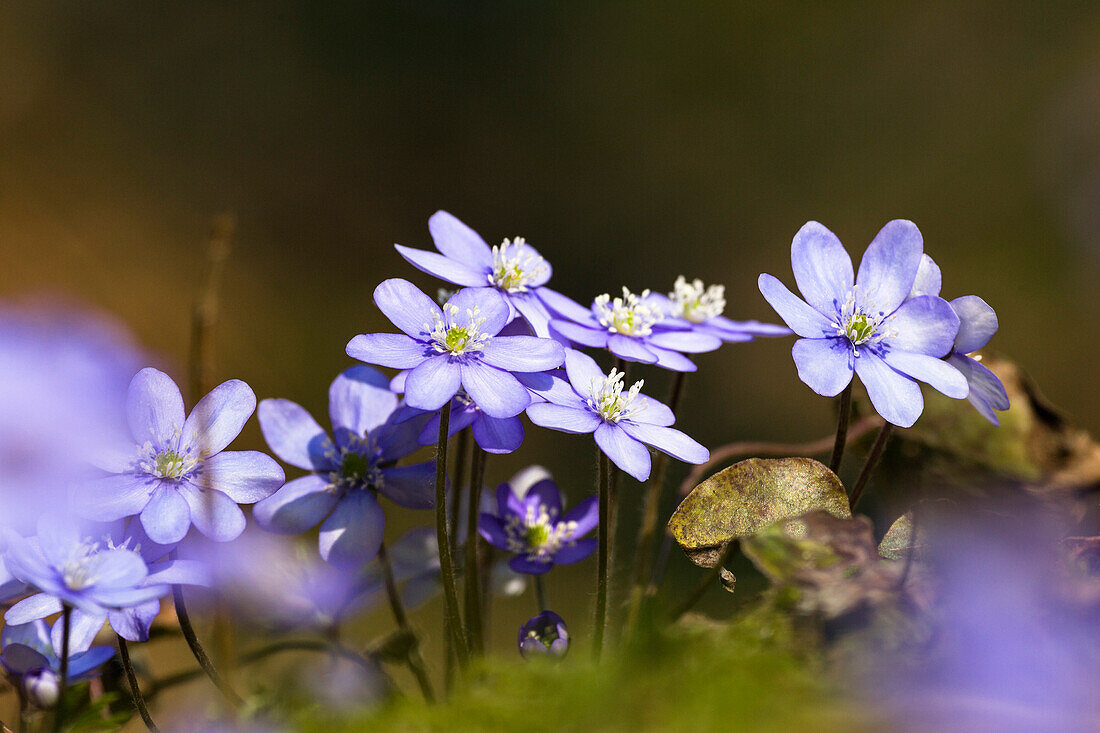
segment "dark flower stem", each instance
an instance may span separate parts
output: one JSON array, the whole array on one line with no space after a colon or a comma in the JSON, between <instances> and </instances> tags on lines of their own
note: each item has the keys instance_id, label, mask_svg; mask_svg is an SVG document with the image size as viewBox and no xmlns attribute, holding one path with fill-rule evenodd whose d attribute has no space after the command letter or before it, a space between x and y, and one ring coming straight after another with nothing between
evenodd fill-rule
<instances>
[{"instance_id":1,"label":"dark flower stem","mask_svg":"<svg viewBox=\"0 0 1100 733\"><path fill-rule=\"evenodd\" d=\"M850 498L850 506L853 513L858 505L870 477L878 463L891 434L893 426L887 421L882 427L859 475Z\"/></svg>"},{"instance_id":2,"label":"dark flower stem","mask_svg":"<svg viewBox=\"0 0 1100 733\"><path fill-rule=\"evenodd\" d=\"M669 622L674 623L697 604L720 576L722 570L731 557L736 546L736 542L732 542L727 545L717 563L709 570L707 574L688 598L670 615Z\"/></svg>"},{"instance_id":3,"label":"dark flower stem","mask_svg":"<svg viewBox=\"0 0 1100 733\"><path fill-rule=\"evenodd\" d=\"M130 690L132 700L146 727L152 733L158 733L158 729L151 716L141 691L138 679L133 666L126 640L118 635L117 640L120 658Z\"/></svg>"},{"instance_id":4,"label":"dark flower stem","mask_svg":"<svg viewBox=\"0 0 1100 733\"><path fill-rule=\"evenodd\" d=\"M544 583L542 575L535 575L533 578L533 584L535 593L536 603L538 607L538 613L541 613L546 610L549 610L549 606L547 603Z\"/></svg>"},{"instance_id":5,"label":"dark flower stem","mask_svg":"<svg viewBox=\"0 0 1100 733\"><path fill-rule=\"evenodd\" d=\"M62 646L60 664L59 694L53 721L53 729L56 733L62 730L67 713L66 692L68 685L71 629L72 606L64 603L62 611Z\"/></svg>"},{"instance_id":6,"label":"dark flower stem","mask_svg":"<svg viewBox=\"0 0 1100 733\"><path fill-rule=\"evenodd\" d=\"M440 410L440 425L436 456L436 520L437 542L440 557L441 577L444 592L445 606L445 618L454 644L456 657L460 667L465 668L469 652L468 639L459 612L456 576L446 506L446 493L447 451L451 403L449 400Z\"/></svg>"},{"instance_id":7,"label":"dark flower stem","mask_svg":"<svg viewBox=\"0 0 1100 733\"><path fill-rule=\"evenodd\" d=\"M413 639L413 643L407 655L407 665L415 677L425 700L430 703L434 703L435 696L427 670L419 651L419 639L409 624L407 614L397 588L395 579L384 542L379 546L378 557L382 572L384 584L391 609L395 622L399 629L407 634Z\"/></svg>"},{"instance_id":8,"label":"dark flower stem","mask_svg":"<svg viewBox=\"0 0 1100 733\"><path fill-rule=\"evenodd\" d=\"M840 396L838 424L832 455L829 465L830 470L835 474L839 471L846 443L851 411L852 381L849 383Z\"/></svg>"},{"instance_id":9,"label":"dark flower stem","mask_svg":"<svg viewBox=\"0 0 1100 733\"><path fill-rule=\"evenodd\" d=\"M190 619L183 596L182 586L173 584L172 589L174 603L177 617L181 631L199 665L232 708L236 710L243 704L243 700L221 675L212 662L198 638ZM171 556L174 560L176 556L174 549Z\"/></svg>"},{"instance_id":10,"label":"dark flower stem","mask_svg":"<svg viewBox=\"0 0 1100 733\"><path fill-rule=\"evenodd\" d=\"M480 500L487 458L485 451L475 444L473 450L468 496L467 523L464 569L465 616L472 654L482 654L484 650L482 623L482 602L480 568L478 548L480 539L478 529Z\"/></svg>"},{"instance_id":11,"label":"dark flower stem","mask_svg":"<svg viewBox=\"0 0 1100 733\"><path fill-rule=\"evenodd\" d=\"M610 532L611 474L610 461L604 453L597 448L598 500L598 558L596 612L593 642L594 656L598 662L602 652L606 624L608 596L610 548L611 541Z\"/></svg>"},{"instance_id":12,"label":"dark flower stem","mask_svg":"<svg viewBox=\"0 0 1100 733\"><path fill-rule=\"evenodd\" d=\"M466 470L467 458L470 451L470 430L462 430L457 434L455 443L453 473L451 477L456 494L456 498L466 484ZM457 541L459 522L460 501L452 501L448 508L449 514L449 529L452 541L452 552L457 553Z\"/></svg>"}]
</instances>

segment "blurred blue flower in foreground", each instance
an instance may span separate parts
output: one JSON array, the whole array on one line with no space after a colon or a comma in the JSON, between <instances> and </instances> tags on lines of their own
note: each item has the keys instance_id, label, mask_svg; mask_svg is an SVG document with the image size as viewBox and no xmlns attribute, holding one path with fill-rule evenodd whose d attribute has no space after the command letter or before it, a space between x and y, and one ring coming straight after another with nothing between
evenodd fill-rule
<instances>
[{"instance_id":1,"label":"blurred blue flower in foreground","mask_svg":"<svg viewBox=\"0 0 1100 733\"><path fill-rule=\"evenodd\" d=\"M597 541L591 538L582 539L584 535L596 528L598 517L597 497L593 496L583 500L570 511L562 515L562 496L556 484L549 477L536 482L521 495L508 483L501 484L496 491L497 509L496 514L484 512L480 514L479 529L481 536L493 546L515 555L509 562L511 569L519 573L540 574L547 572L556 564L569 564L585 559L596 549Z\"/></svg>"},{"instance_id":2,"label":"blurred blue flower in foreground","mask_svg":"<svg viewBox=\"0 0 1100 733\"><path fill-rule=\"evenodd\" d=\"M41 707L50 707L57 701L59 694L60 660L51 643L48 624L42 619L23 624L6 624L0 635L0 660L9 674L22 684L29 699ZM86 651L70 652L68 670L69 680L92 676L98 668L115 654L112 647L94 647Z\"/></svg>"},{"instance_id":3,"label":"blurred blue flower in foreground","mask_svg":"<svg viewBox=\"0 0 1100 733\"><path fill-rule=\"evenodd\" d=\"M422 422L395 424L389 420L399 400L389 389L387 379L372 367L360 366L343 371L333 382L329 391L329 409L334 438L330 438L302 406L285 399L263 400L258 411L261 428L272 451L286 462L313 473L293 480L254 507L254 515L262 528L284 534L299 534L322 522L319 540L320 555L332 564L342 566L360 565L375 557L382 539L386 516L376 498L376 492L405 508L426 509L434 505L434 461L394 468L393 463L419 449L418 436Z\"/></svg>"},{"instance_id":4,"label":"blurred blue flower in foreground","mask_svg":"<svg viewBox=\"0 0 1100 733\"><path fill-rule=\"evenodd\" d=\"M962 374L944 361L959 330L959 319L948 303L935 295L910 296L922 259L923 240L915 224L905 220L893 220L883 227L869 246L855 276L851 260L838 238L821 224L809 221L793 238L791 259L796 282L804 300L794 295L775 277L766 273L759 276L759 291L800 338L791 350L801 380L822 396L838 396L850 383L854 374L860 377L877 412L890 423L904 428L914 424L923 410L923 398L917 380L923 381L952 398L965 398L970 390Z\"/></svg>"},{"instance_id":5,"label":"blurred blue flower in foreground","mask_svg":"<svg viewBox=\"0 0 1100 733\"><path fill-rule=\"evenodd\" d=\"M79 512L91 519L107 522L138 514L147 535L160 545L180 542L192 524L211 539L228 542L244 530L245 517L237 503L249 504L269 496L284 483L284 472L271 457L256 451L225 451L255 410L256 398L250 387L240 380L227 380L201 399L186 418L180 389L170 377L154 368L142 369L130 383L126 405L132 442L98 458L97 464L111 474L78 487L74 499Z\"/></svg>"},{"instance_id":6,"label":"blurred blue flower in foreground","mask_svg":"<svg viewBox=\"0 0 1100 733\"><path fill-rule=\"evenodd\" d=\"M530 657L545 656L560 658L565 656L569 647L569 634L563 619L555 612L548 610L544 610L538 615L531 618L520 627L518 638L518 645L521 655L526 658Z\"/></svg>"},{"instance_id":7,"label":"blurred blue flower in foreground","mask_svg":"<svg viewBox=\"0 0 1100 733\"><path fill-rule=\"evenodd\" d=\"M405 381L405 398L408 406L429 411L440 410L462 388L488 416L504 418L519 414L531 403L529 392L511 372L540 372L560 366L564 357L562 346L552 339L521 335L509 336L498 335L511 318L507 301L492 288L466 288L453 295L442 308L408 281L394 278L382 282L374 292L375 303L404 334L365 334L354 337L347 345L347 355L365 362L394 368L411 370Z\"/></svg>"},{"instance_id":8,"label":"blurred blue flower in foreground","mask_svg":"<svg viewBox=\"0 0 1100 733\"><path fill-rule=\"evenodd\" d=\"M639 393L643 383L639 381L625 393L623 376L614 369L606 376L593 359L575 350L568 350L566 357L566 371L573 390L556 390L545 394L549 402L530 405L527 415L536 425L570 433L592 433L599 448L622 470L640 481L647 480L651 469L650 446L688 463L699 464L709 459L709 451L687 435L671 427L675 419L673 413L666 405Z\"/></svg>"}]
</instances>

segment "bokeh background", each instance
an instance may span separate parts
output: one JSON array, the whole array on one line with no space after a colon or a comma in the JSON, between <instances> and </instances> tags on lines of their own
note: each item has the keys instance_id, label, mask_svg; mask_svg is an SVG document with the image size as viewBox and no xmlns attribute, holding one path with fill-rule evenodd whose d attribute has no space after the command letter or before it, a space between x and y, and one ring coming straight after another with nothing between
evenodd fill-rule
<instances>
[{"instance_id":1,"label":"bokeh background","mask_svg":"<svg viewBox=\"0 0 1100 733\"><path fill-rule=\"evenodd\" d=\"M856 257L886 220L912 218L944 272L945 296L978 293L998 310L1002 327L992 347L1015 358L1075 421L1100 433L1100 393L1093 389L1100 324L1100 6L1093 2L599 3L445 2L150 3L82 1L0 4L0 297L71 299L119 317L182 380L186 363L190 313L203 264L203 243L213 217L230 210L238 221L215 335L217 378L245 378L260 397L287 396L323 415L328 382L350 363L343 346L356 333L390 329L370 300L377 282L399 275L433 290L438 284L403 263L392 243L431 248L426 219L440 207L452 211L493 242L523 235L554 264L552 286L580 300L625 286L668 290L678 274L726 284L731 317L773 319L754 283L764 270L791 282L788 244L804 221L815 218L836 231ZM744 439L799 441L822 437L833 427L832 406L797 381L787 339L728 347L699 359L701 372L690 380L681 426L709 446ZM531 461L549 465L574 500L588 492L594 458L583 440L531 431L521 453L489 463L493 484ZM587 601L587 566L551 587L578 609ZM512 638L518 612L501 614L500 639ZM653 373L648 392L663 395L665 378ZM394 513L395 531L420 518ZM254 425L243 442L260 443Z\"/></svg>"}]
</instances>

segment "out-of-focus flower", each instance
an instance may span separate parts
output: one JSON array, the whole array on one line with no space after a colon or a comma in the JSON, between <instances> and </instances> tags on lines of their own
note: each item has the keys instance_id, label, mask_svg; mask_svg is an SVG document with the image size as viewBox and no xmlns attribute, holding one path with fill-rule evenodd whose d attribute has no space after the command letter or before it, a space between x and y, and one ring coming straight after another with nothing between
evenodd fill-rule
<instances>
[{"instance_id":1,"label":"out-of-focus flower","mask_svg":"<svg viewBox=\"0 0 1100 733\"><path fill-rule=\"evenodd\" d=\"M29 698L39 707L50 707L56 703L59 694L60 660L51 642L49 628L46 622L40 619L24 624L6 624L0 635L0 660L9 674L22 684ZM94 647L86 651L70 652L68 670L70 681L93 676L98 668L115 654L112 647Z\"/></svg>"},{"instance_id":2,"label":"out-of-focus flower","mask_svg":"<svg viewBox=\"0 0 1100 733\"><path fill-rule=\"evenodd\" d=\"M561 616L551 610L544 610L538 615L531 618L521 626L518 636L518 645L521 655L525 658L536 656L547 656L557 658L564 657L569 647L569 635L564 621Z\"/></svg>"},{"instance_id":3,"label":"out-of-focus flower","mask_svg":"<svg viewBox=\"0 0 1100 733\"><path fill-rule=\"evenodd\" d=\"M423 421L395 423L390 418L399 402L381 373L368 366L356 366L340 374L329 389L329 410L335 438L330 438L304 408L284 398L264 400L259 407L259 420L264 436L274 453L288 463L312 473L293 480L254 507L254 515L262 528L284 534L299 534L322 522L318 547L325 560L337 566L361 565L374 557L382 540L386 517L375 496L379 493L405 508L426 509L434 505L434 461L395 468L393 463L419 449L418 437Z\"/></svg>"},{"instance_id":4,"label":"out-of-focus flower","mask_svg":"<svg viewBox=\"0 0 1100 733\"><path fill-rule=\"evenodd\" d=\"M270 495L284 484L284 474L276 461L259 451L225 451L255 410L256 398L250 387L240 380L225 381L200 400L186 418L180 389L169 376L155 369L145 368L135 376L128 390L126 409L132 441L98 457L97 462L109 475L79 486L73 495L78 512L91 519L108 522L138 514L147 535L158 544L173 544L181 541L193 523L206 536L218 541L229 541L244 531L245 517L238 504L251 504Z\"/></svg>"},{"instance_id":5,"label":"out-of-focus flower","mask_svg":"<svg viewBox=\"0 0 1100 733\"><path fill-rule=\"evenodd\" d=\"M472 229L447 212L439 211L429 219L429 231L440 254L396 245L398 252L413 266L440 279L470 288L493 288L505 298L513 312L510 322L518 312L536 336L547 337L549 315L539 296L552 274L551 266L522 238L504 239L501 245L491 247Z\"/></svg>"},{"instance_id":6,"label":"out-of-focus flower","mask_svg":"<svg viewBox=\"0 0 1100 733\"><path fill-rule=\"evenodd\" d=\"M508 564L514 571L529 574L541 574L547 572L556 564L569 564L585 559L596 549L596 539L581 539L596 527L598 516L597 497L588 497L564 515L562 497L557 485L548 477L533 485L519 496L507 482L497 488L497 513L480 513L479 529L481 536L493 546L515 555Z\"/></svg>"},{"instance_id":7,"label":"out-of-focus flower","mask_svg":"<svg viewBox=\"0 0 1100 733\"><path fill-rule=\"evenodd\" d=\"M647 480L652 466L647 445L688 463L699 464L709 459L709 451L684 433L670 427L676 418L667 406L640 393L643 384L640 380L625 393L623 375L613 369L606 376L591 357L574 350L568 350L566 358L566 369L572 391L558 390L547 393L548 402L530 405L526 413L535 425L570 433L593 433L597 445L619 468L640 481Z\"/></svg>"},{"instance_id":8,"label":"out-of-focus flower","mask_svg":"<svg viewBox=\"0 0 1100 733\"><path fill-rule=\"evenodd\" d=\"M427 411L437 411L463 389L488 416L503 418L519 414L531 401L528 390L511 372L540 372L560 366L564 357L562 345L548 338L498 335L510 319L509 304L492 288L466 288L453 295L442 308L409 282L399 279L389 279L380 284L374 294L375 303L404 334L365 334L354 337L347 346L347 355L365 362L400 369L412 369L405 382L405 398L408 406Z\"/></svg>"},{"instance_id":9,"label":"out-of-focus flower","mask_svg":"<svg viewBox=\"0 0 1100 733\"><path fill-rule=\"evenodd\" d=\"M655 293L650 295L651 299L661 304L665 313L662 325L680 328L686 327L698 332L712 335L728 343L748 342L759 336L774 337L791 335L792 331L787 327L755 321L734 321L723 315L726 305L724 285L714 284L707 286L698 278L689 282L682 274L675 282L672 291L666 296Z\"/></svg>"},{"instance_id":10,"label":"out-of-focus flower","mask_svg":"<svg viewBox=\"0 0 1100 733\"><path fill-rule=\"evenodd\" d=\"M792 267L803 300L794 295L774 275L762 274L759 279L761 294L800 338L791 350L801 380L822 396L836 396L848 386L854 374L860 377L877 412L887 421L904 428L913 425L923 410L923 399L917 380L923 381L952 398L965 398L970 390L962 373L940 359L949 352L959 329L959 319L947 302L933 295L910 296L922 258L923 240L915 224L895 219L882 228L865 252L856 277L849 257L839 239L821 224L809 221L795 236L792 245Z\"/></svg>"}]
</instances>

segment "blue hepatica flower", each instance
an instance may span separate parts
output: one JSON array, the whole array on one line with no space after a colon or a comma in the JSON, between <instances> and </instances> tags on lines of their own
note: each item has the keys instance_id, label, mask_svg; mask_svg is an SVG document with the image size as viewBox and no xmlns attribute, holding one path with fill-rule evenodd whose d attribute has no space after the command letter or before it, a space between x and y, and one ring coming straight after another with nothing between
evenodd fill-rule
<instances>
[{"instance_id":1,"label":"blue hepatica flower","mask_svg":"<svg viewBox=\"0 0 1100 733\"><path fill-rule=\"evenodd\" d=\"M566 370L571 389L557 389L546 393L547 402L533 404L526 411L533 424L570 433L592 433L599 448L622 470L640 481L647 480L652 466L647 445L688 463L699 464L709 459L709 450L680 431L670 427L676 418L667 406L640 393L643 382L639 381L624 393L624 376L615 369L605 375L593 359L575 350L569 350L566 355Z\"/></svg>"},{"instance_id":2,"label":"blue hepatica flower","mask_svg":"<svg viewBox=\"0 0 1100 733\"><path fill-rule=\"evenodd\" d=\"M495 547L515 555L509 562L511 569L517 572L535 575L547 572L556 564L569 564L585 559L596 549L596 539L582 537L595 528L598 520L597 497L588 497L564 515L562 497L557 485L548 477L537 482L521 495L507 482L497 488L497 513L481 512L479 520L479 531L482 537Z\"/></svg>"},{"instance_id":3,"label":"blue hepatica flower","mask_svg":"<svg viewBox=\"0 0 1100 733\"><path fill-rule=\"evenodd\" d=\"M0 635L0 660L7 672L21 682L29 697L40 707L51 707L59 696L60 659L51 642L48 624L42 619L23 624L6 624ZM68 671L70 680L93 676L98 668L115 655L112 647L95 647L83 652L70 649Z\"/></svg>"},{"instance_id":4,"label":"blue hepatica flower","mask_svg":"<svg viewBox=\"0 0 1100 733\"><path fill-rule=\"evenodd\" d=\"M465 287L494 289L505 298L511 310L510 322L518 312L536 336L547 337L549 314L540 299L542 287L551 277L551 266L522 238L504 239L501 245L491 248L476 232L447 212L439 211L429 219L429 229L435 245L441 254L395 245L399 253L413 266L440 279Z\"/></svg>"},{"instance_id":5,"label":"blue hepatica flower","mask_svg":"<svg viewBox=\"0 0 1100 733\"><path fill-rule=\"evenodd\" d=\"M801 380L822 396L836 396L850 384L854 373L860 377L877 412L891 424L909 428L923 411L923 398L917 380L923 381L952 398L965 398L969 390L964 376L956 369L940 359L950 351L959 329L959 318L947 302L931 294L908 297L917 277L922 258L923 240L915 224L904 220L893 220L883 227L869 246L855 276L850 258L838 238L821 224L809 221L795 236L792 245L792 264L796 282L804 300L791 293L776 277L762 273L758 286L768 302L800 338L791 350Z\"/></svg>"},{"instance_id":6,"label":"blue hepatica flower","mask_svg":"<svg viewBox=\"0 0 1100 733\"><path fill-rule=\"evenodd\" d=\"M80 486L74 497L76 508L86 517L100 521L113 521L138 514L147 536L159 544L174 544L182 540L193 523L203 534L217 541L231 541L243 531L246 518L237 503L249 504L269 496L284 483L284 472L271 457L256 451L225 451L255 410L256 398L250 387L240 380L228 380L202 398L186 418L180 389L167 374L147 367L134 376L129 388L126 407L132 442L99 459L98 463L111 474Z\"/></svg>"},{"instance_id":7,"label":"blue hepatica flower","mask_svg":"<svg viewBox=\"0 0 1100 733\"><path fill-rule=\"evenodd\" d=\"M723 315L726 305L724 285L715 284L706 287L701 279L689 281L683 276L679 276L675 282L672 290L667 296L655 293L649 295L650 299L660 304L665 314L662 325L682 329L687 329L714 336L727 343L737 343L750 341L757 337L774 337L791 335L792 331L787 327L755 321L734 321Z\"/></svg>"},{"instance_id":8,"label":"blue hepatica flower","mask_svg":"<svg viewBox=\"0 0 1100 733\"><path fill-rule=\"evenodd\" d=\"M284 534L299 534L321 523L319 546L323 559L337 566L359 565L373 559L382 540L385 518L375 494L380 494L405 508L426 509L434 505L434 462L397 467L392 464L420 448L417 438L424 421L395 424L389 419L397 406L398 397L390 391L386 377L371 367L357 366L340 373L329 389L329 411L334 435L331 439L307 411L296 403L283 399L264 400L259 406L259 420L262 432L273 452L289 464L312 472L293 480L254 507L254 516L262 528Z\"/></svg>"},{"instance_id":9,"label":"blue hepatica flower","mask_svg":"<svg viewBox=\"0 0 1100 733\"><path fill-rule=\"evenodd\" d=\"M354 337L347 346L347 355L365 362L401 369L411 369L405 381L405 400L410 407L430 411L439 410L462 389L491 417L504 418L521 413L532 402L528 390L511 372L540 372L560 366L565 355L562 346L551 339L528 336L497 336L510 319L508 302L492 288L466 288L453 295L441 308L412 284L402 279L389 279L380 284L374 294L375 303L404 334L367 334Z\"/></svg>"},{"instance_id":10,"label":"blue hepatica flower","mask_svg":"<svg viewBox=\"0 0 1100 733\"><path fill-rule=\"evenodd\" d=\"M646 290L639 295L624 287L622 296L612 298L610 294L598 295L589 309L559 293L547 290L543 295L544 301L557 316L549 322L552 334L580 346L606 349L624 360L657 365L674 371L691 372L698 368L681 352L698 353L716 350L722 345L722 339L716 335L695 329L684 319L668 319L669 301Z\"/></svg>"},{"instance_id":11,"label":"blue hepatica flower","mask_svg":"<svg viewBox=\"0 0 1100 733\"><path fill-rule=\"evenodd\" d=\"M569 647L569 635L564 621L561 616L551 610L543 610L540 614L529 619L519 630L518 643L519 651L524 658L544 656L559 658L564 657Z\"/></svg>"}]
</instances>

